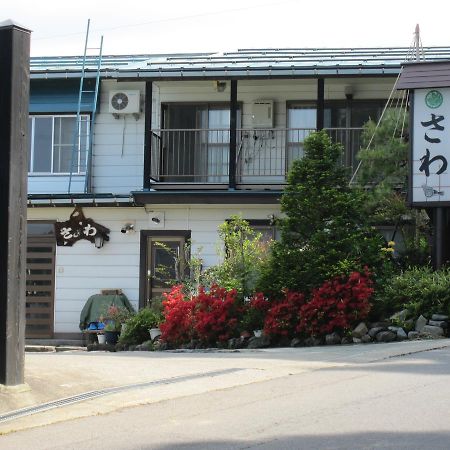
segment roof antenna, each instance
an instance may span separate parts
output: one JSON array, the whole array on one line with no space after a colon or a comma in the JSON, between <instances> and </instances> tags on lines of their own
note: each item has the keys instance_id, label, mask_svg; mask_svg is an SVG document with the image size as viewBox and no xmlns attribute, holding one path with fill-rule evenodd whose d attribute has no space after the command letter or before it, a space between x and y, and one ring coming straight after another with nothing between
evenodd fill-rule
<instances>
[{"instance_id":1,"label":"roof antenna","mask_svg":"<svg viewBox=\"0 0 450 450\"><path fill-rule=\"evenodd\" d=\"M420 60L420 31L419 24L416 24L414 35L414 38L416 62L419 62Z\"/></svg>"}]
</instances>

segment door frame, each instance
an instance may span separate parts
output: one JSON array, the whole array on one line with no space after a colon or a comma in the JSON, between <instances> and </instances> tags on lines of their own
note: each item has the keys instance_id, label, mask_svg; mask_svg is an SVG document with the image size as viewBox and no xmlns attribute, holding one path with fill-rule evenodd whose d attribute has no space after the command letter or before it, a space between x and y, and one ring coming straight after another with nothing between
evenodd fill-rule
<instances>
[{"instance_id":1,"label":"door frame","mask_svg":"<svg viewBox=\"0 0 450 450\"><path fill-rule=\"evenodd\" d=\"M147 277L148 253L148 238L159 237L163 238L166 237L177 237L184 238L186 242L190 240L191 236L191 230L140 230L140 255L139 278L139 309L146 307L147 288L148 290Z\"/></svg>"}]
</instances>

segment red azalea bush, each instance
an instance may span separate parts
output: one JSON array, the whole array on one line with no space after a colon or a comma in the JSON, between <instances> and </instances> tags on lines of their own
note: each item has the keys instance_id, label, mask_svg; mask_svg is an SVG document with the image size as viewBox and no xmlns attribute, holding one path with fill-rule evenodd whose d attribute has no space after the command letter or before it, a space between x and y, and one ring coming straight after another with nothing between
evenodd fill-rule
<instances>
[{"instance_id":1,"label":"red azalea bush","mask_svg":"<svg viewBox=\"0 0 450 450\"><path fill-rule=\"evenodd\" d=\"M305 303L305 298L303 294L298 292L293 292L286 290L284 298L273 303L271 307L268 309L264 324L264 333L269 336L281 338L282 337L291 337L295 335L296 330L300 318L299 316L301 308Z\"/></svg>"},{"instance_id":2,"label":"red azalea bush","mask_svg":"<svg viewBox=\"0 0 450 450\"><path fill-rule=\"evenodd\" d=\"M164 293L163 310L164 321L159 325L162 334L161 339L171 344L176 345L189 342L194 338L194 314L195 302L191 299L186 298L184 294L182 285L175 285L169 294Z\"/></svg>"},{"instance_id":3,"label":"red azalea bush","mask_svg":"<svg viewBox=\"0 0 450 450\"><path fill-rule=\"evenodd\" d=\"M164 321L159 325L162 333L161 339L171 344L176 345L187 343L194 339L198 339L204 344L214 344L218 341L225 341L237 334L238 317L243 312L238 302L235 290L228 291L213 284L208 292L201 286L198 295L188 298L183 294L183 285L173 286L170 293L163 295L167 298L163 302L163 308Z\"/></svg>"},{"instance_id":4,"label":"red azalea bush","mask_svg":"<svg viewBox=\"0 0 450 450\"><path fill-rule=\"evenodd\" d=\"M242 314L242 309L238 303L237 298L237 291L234 289L229 291L214 284L207 293L202 286L198 295L192 299L195 303L194 324L194 328L200 341L205 344L214 344L218 341L221 342L226 341L237 334L238 322L239 315Z\"/></svg>"},{"instance_id":5,"label":"red azalea bush","mask_svg":"<svg viewBox=\"0 0 450 450\"><path fill-rule=\"evenodd\" d=\"M366 269L365 273L353 272L347 277L338 277L326 282L319 288L313 291L311 300L301 307L300 321L296 331L312 336L320 336L334 332L344 332L349 330L359 321L365 319L368 315L371 306L369 300L374 290L371 286L372 282L370 278L370 274Z\"/></svg>"}]
</instances>

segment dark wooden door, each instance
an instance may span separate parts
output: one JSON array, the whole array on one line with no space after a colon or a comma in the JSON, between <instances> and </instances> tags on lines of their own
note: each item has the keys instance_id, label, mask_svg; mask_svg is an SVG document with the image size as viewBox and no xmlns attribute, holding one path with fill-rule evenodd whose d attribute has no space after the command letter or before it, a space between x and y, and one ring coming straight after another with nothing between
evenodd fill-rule
<instances>
[{"instance_id":1,"label":"dark wooden door","mask_svg":"<svg viewBox=\"0 0 450 450\"><path fill-rule=\"evenodd\" d=\"M55 278L55 257L56 243L54 237L29 237L27 243L26 286L26 330L25 334L26 338L52 338L54 330L54 300Z\"/></svg>"}]
</instances>

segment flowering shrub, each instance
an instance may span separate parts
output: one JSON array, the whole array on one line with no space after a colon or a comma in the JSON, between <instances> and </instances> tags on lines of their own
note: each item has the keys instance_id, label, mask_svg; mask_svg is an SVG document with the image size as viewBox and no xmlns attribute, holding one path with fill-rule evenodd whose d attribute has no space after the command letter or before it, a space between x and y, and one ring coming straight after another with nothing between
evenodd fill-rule
<instances>
[{"instance_id":1,"label":"flowering shrub","mask_svg":"<svg viewBox=\"0 0 450 450\"><path fill-rule=\"evenodd\" d=\"M295 333L299 320L300 311L305 302L305 298L303 294L298 292L293 292L286 290L284 298L276 302L268 309L264 324L264 333L270 336L277 337L292 337Z\"/></svg>"},{"instance_id":2,"label":"flowering shrub","mask_svg":"<svg viewBox=\"0 0 450 450\"><path fill-rule=\"evenodd\" d=\"M164 321L159 325L162 333L161 338L167 342L175 345L190 341L194 336L194 312L195 302L190 299L185 298L183 291L183 285L175 285L169 294L164 293L165 300L162 302L163 306L163 311Z\"/></svg>"},{"instance_id":3,"label":"flowering shrub","mask_svg":"<svg viewBox=\"0 0 450 450\"><path fill-rule=\"evenodd\" d=\"M336 277L331 280L326 282L319 288L313 291L311 300L301 307L300 321L296 330L305 333L311 336L319 336L335 332L340 332L350 330L355 323L366 318L370 310L370 306L369 299L373 292L372 283L369 272L366 269L366 273L353 272L347 277Z\"/></svg>"},{"instance_id":4,"label":"flowering shrub","mask_svg":"<svg viewBox=\"0 0 450 450\"><path fill-rule=\"evenodd\" d=\"M164 294L166 298L163 302L163 313L165 320L159 325L162 333L161 338L167 342L175 345L189 342L193 339L198 339L204 344L214 344L218 341L224 341L237 334L238 316L243 312L237 300L235 290L228 291L215 285L211 286L208 293L203 287L199 287L199 293L189 298L184 297L182 284L174 287L169 294Z\"/></svg>"},{"instance_id":5,"label":"flowering shrub","mask_svg":"<svg viewBox=\"0 0 450 450\"><path fill-rule=\"evenodd\" d=\"M265 297L263 293L260 292L255 294L250 298L245 300L243 310L243 314L240 326L242 330L250 331L255 330L259 330L263 329L266 314L271 305L267 297Z\"/></svg>"},{"instance_id":6,"label":"flowering shrub","mask_svg":"<svg viewBox=\"0 0 450 450\"><path fill-rule=\"evenodd\" d=\"M198 296L192 297L195 304L194 311L194 328L200 341L205 344L214 344L218 341L225 341L237 334L238 316L242 314L242 310L237 301L237 293L234 289L229 291L214 284L207 293L201 286Z\"/></svg>"}]
</instances>

